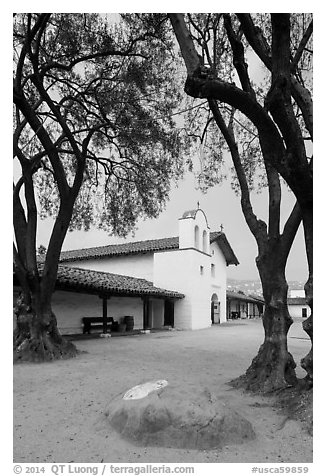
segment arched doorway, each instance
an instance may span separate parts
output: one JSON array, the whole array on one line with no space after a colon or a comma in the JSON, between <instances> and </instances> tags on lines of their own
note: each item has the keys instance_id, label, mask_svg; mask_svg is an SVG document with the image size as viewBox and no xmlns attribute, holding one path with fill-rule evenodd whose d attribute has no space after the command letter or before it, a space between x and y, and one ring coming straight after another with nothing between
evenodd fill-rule
<instances>
[{"instance_id":1,"label":"arched doorway","mask_svg":"<svg viewBox=\"0 0 326 476\"><path fill-rule=\"evenodd\" d=\"M219 324L220 322L220 303L218 299L218 297L216 293L214 293L211 298L211 320L212 324Z\"/></svg>"}]
</instances>

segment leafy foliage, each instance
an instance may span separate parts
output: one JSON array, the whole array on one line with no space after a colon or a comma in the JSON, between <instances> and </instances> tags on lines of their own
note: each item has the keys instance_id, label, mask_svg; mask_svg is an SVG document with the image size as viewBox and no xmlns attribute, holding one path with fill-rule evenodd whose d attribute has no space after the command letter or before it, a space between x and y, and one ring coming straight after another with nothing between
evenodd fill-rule
<instances>
[{"instance_id":1,"label":"leafy foliage","mask_svg":"<svg viewBox=\"0 0 326 476\"><path fill-rule=\"evenodd\" d=\"M176 81L171 80L175 75L175 62L171 52L172 45L164 15L123 15L115 24L101 14L82 14L42 14L20 14L15 17L14 25L15 79L21 86L22 93L42 125L57 152L57 160L62 168L69 187L73 187L80 161L84 160L83 183L75 203L70 229L79 228L89 229L92 223L110 232L125 235L134 226L139 216L157 216L167 201L171 179L180 177L182 138L171 115L180 101L180 89ZM29 161L37 163L38 170L34 172L34 183L37 189L41 217L50 216L56 217L61 203L56 170L38 134L25 119L20 111L16 110L15 133L17 145ZM40 22L41 26L36 37L32 38L33 30ZM27 54L22 60L24 48Z\"/></svg>"}]
</instances>

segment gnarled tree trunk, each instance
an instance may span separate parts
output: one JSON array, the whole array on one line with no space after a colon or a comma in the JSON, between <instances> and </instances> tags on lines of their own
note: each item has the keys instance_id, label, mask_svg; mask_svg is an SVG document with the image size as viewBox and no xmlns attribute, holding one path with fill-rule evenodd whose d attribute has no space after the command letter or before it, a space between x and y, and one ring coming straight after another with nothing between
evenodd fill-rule
<instances>
[{"instance_id":1,"label":"gnarled tree trunk","mask_svg":"<svg viewBox=\"0 0 326 476\"><path fill-rule=\"evenodd\" d=\"M204 67L205 59L211 59L209 55L209 46L201 49L203 57L198 56L193 39L182 14L169 14L170 19L187 69L187 79L185 85L185 92L192 97L208 99L209 105L217 124L229 147L241 189L241 204L246 221L257 242L259 250L257 265L260 274L266 306L263 319L265 334L265 339L257 355L246 373L234 382L256 391L270 391L282 388L296 383L295 364L287 348L287 334L292 321L287 308L287 285L285 277L285 268L288 255L301 220L300 204L303 195L311 196L312 182L310 175L310 164L307 159L303 136L294 111L291 96L291 76L290 25L289 15L285 14L279 18L273 17L272 57L269 50L257 34L258 28L250 29L253 24L250 16L241 18L248 41L272 74L272 86L270 92L265 98L264 106L258 101L249 76L244 50L244 45L230 23L230 17L224 15L224 23L230 44L241 87L220 78L218 68L214 68L215 58L209 62L210 68ZM269 187L269 221L268 226L256 217L251 207L249 190L232 127L232 114L228 125L224 120L217 101L227 104L247 117L257 129ZM278 174L282 176L295 194L298 203L286 223L280 236L280 216L281 190ZM303 116L309 121L311 117L308 113ZM305 363L309 366L309 357Z\"/></svg>"},{"instance_id":2,"label":"gnarled tree trunk","mask_svg":"<svg viewBox=\"0 0 326 476\"><path fill-rule=\"evenodd\" d=\"M28 214L26 220L19 196L19 187L14 194L14 219L15 235L17 246L14 245L14 267L16 276L22 289L14 310L17 318L17 322L13 337L13 356L14 362L25 361L39 362L74 357L77 353L76 347L61 336L57 326L57 322L51 306L52 295L55 289L58 265L61 248L70 222L76 190L72 189L61 203L52 232L44 262L41 267L36 258L36 238L37 210L31 178L26 176L21 182L29 192L26 196L26 201L28 205Z\"/></svg>"},{"instance_id":3,"label":"gnarled tree trunk","mask_svg":"<svg viewBox=\"0 0 326 476\"><path fill-rule=\"evenodd\" d=\"M301 365L303 369L307 372L305 379L308 387L312 387L313 383L313 304L312 283L312 279L309 278L305 286L306 300L311 310L311 314L307 319L303 321L303 329L308 335L311 341L311 348L309 352L301 361Z\"/></svg>"},{"instance_id":4,"label":"gnarled tree trunk","mask_svg":"<svg viewBox=\"0 0 326 476\"><path fill-rule=\"evenodd\" d=\"M39 296L34 296L28 305L29 299L25 298L22 292L18 298L14 309L17 319L16 326L13 337L13 350L14 362L24 361L37 362L48 361L73 357L77 355L77 350L74 344L63 338L58 330L56 318L49 305L44 308L38 304L40 301Z\"/></svg>"},{"instance_id":5,"label":"gnarled tree trunk","mask_svg":"<svg viewBox=\"0 0 326 476\"><path fill-rule=\"evenodd\" d=\"M287 342L287 337L288 331L293 322L288 311L287 302L287 298L288 286L284 274L284 266L277 255L270 254L263 256L259 256L256 261L260 275L265 303L265 309L263 317L263 323L265 335L264 341L260 347L257 355L254 359L244 375L232 381L231 384L235 386L240 386L252 391L269 392L295 385L297 381L295 370L296 365L292 356L288 351Z\"/></svg>"},{"instance_id":6,"label":"gnarled tree trunk","mask_svg":"<svg viewBox=\"0 0 326 476\"><path fill-rule=\"evenodd\" d=\"M311 314L303 323L303 329L308 335L311 341L311 348L309 352L301 361L301 366L307 373L305 378L308 388L312 387L313 383L313 207L311 202L307 206L303 206L303 221L305 237L306 249L309 272L309 278L305 285L305 289L306 301L311 310Z\"/></svg>"}]
</instances>

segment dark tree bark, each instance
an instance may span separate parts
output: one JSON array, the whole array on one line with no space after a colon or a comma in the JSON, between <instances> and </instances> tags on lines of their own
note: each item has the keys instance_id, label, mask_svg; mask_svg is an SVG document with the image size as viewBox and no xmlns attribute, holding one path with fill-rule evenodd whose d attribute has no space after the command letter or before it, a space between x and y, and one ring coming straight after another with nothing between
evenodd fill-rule
<instances>
[{"instance_id":1,"label":"dark tree bark","mask_svg":"<svg viewBox=\"0 0 326 476\"><path fill-rule=\"evenodd\" d=\"M60 252L64 238L66 234L72 214L72 201L65 206L61 206L53 230L46 255L45 261L40 270L37 264L35 242L36 228L28 226L28 222L33 221L30 216L26 223L14 219L17 246L22 250L22 254L31 258L23 262L14 246L14 261L15 271L22 288L22 291L15 306L16 322L13 339L14 362L27 361L48 361L56 359L74 357L78 353L75 345L62 337L57 327L57 321L51 307L52 295L54 291L57 273ZM25 194L28 209L32 208L28 205L34 202L34 191L31 187L30 194ZM14 213L22 207L16 190L16 197L14 201ZM20 236L26 237L22 243Z\"/></svg>"},{"instance_id":2,"label":"dark tree bark","mask_svg":"<svg viewBox=\"0 0 326 476\"><path fill-rule=\"evenodd\" d=\"M49 361L57 359L61 359L70 358L76 356L77 350L74 344L64 339L58 331L56 318L49 305L47 311L40 303L40 296L34 293L30 305L25 303L28 299L21 293L14 308L17 319L17 323L14 332L14 362L24 361L37 362Z\"/></svg>"},{"instance_id":3,"label":"dark tree bark","mask_svg":"<svg viewBox=\"0 0 326 476\"><path fill-rule=\"evenodd\" d=\"M229 148L240 186L242 211L248 225L257 243L259 253L256 262L261 281L265 303L263 322L265 334L264 341L246 373L233 381L231 385L242 386L251 391L270 392L296 384L297 380L295 372L296 365L287 347L287 337L288 331L293 321L288 313L287 301L288 287L285 276L285 268L288 255L301 220L300 207L296 204L286 223L282 234L280 234L280 209L281 193L279 175L268 163L265 165L269 192L269 222L267 227L266 223L258 219L252 209L248 184L233 131L232 118L227 126L215 100L209 99L209 105L216 123L223 135Z\"/></svg>"},{"instance_id":4,"label":"dark tree bark","mask_svg":"<svg viewBox=\"0 0 326 476\"><path fill-rule=\"evenodd\" d=\"M37 171L39 156L35 155L34 160L29 160L18 145L18 141L14 141L14 151L21 164L22 176L14 188L13 198L14 210L14 227L16 243L14 247L14 267L23 291L22 297L17 304L15 311L17 318L17 326L14 332L14 361L40 361L71 357L76 355L76 349L74 345L62 338L57 327L56 319L51 308L51 299L54 292L61 248L69 226L73 211L74 204L82 183L85 166L85 158L76 145L76 171L72 187L68 186L65 173L54 145L48 133L38 118L33 108L25 98L22 89L16 85L14 89L14 103L28 121L44 148L52 164L60 196L60 205L58 213L52 232L41 273L38 268L36 252L37 210L33 180L33 174ZM27 210L26 217L21 201L20 192L23 187ZM43 90L41 83L38 90ZM74 138L70 140L75 144Z\"/></svg>"},{"instance_id":5,"label":"dark tree bark","mask_svg":"<svg viewBox=\"0 0 326 476\"><path fill-rule=\"evenodd\" d=\"M313 208L312 202L303 207L302 214L305 218L303 222L304 224L304 228L309 274L308 280L305 285L305 289L306 301L311 311L310 315L303 323L303 329L308 335L311 341L311 348L309 352L301 361L301 366L307 373L305 380L308 388L312 387L313 383L313 235Z\"/></svg>"},{"instance_id":6,"label":"dark tree bark","mask_svg":"<svg viewBox=\"0 0 326 476\"><path fill-rule=\"evenodd\" d=\"M196 98L207 98L215 118L214 107L217 101L221 101L242 112L256 127L267 172L274 169L281 175L291 188L301 209L309 270L309 279L305 287L308 305L312 306L312 164L307 158L303 134L293 109L293 97L302 113L306 128L312 137L312 99L310 93L298 79L295 73L298 63L312 32L312 22L304 34L294 58L290 54L290 14L271 14L272 30L272 46L270 50L262 31L254 25L250 14L237 14L243 32L249 44L272 74L272 83L263 107L257 100L249 78L241 37L233 31L230 16L224 14L224 24L233 54L233 61L241 86L219 79L217 71L204 67L204 59L197 54L193 40L185 23L183 14L169 14L170 19L187 69L187 79L185 85L185 93ZM287 355L286 346L282 348L273 343L279 331L281 341L285 339L290 322L285 302L286 284L284 274L286 261L276 269L272 261L276 259L278 251L271 246L266 247L267 240L279 240L274 232L269 232L264 245L262 238L258 238L257 225L251 209L248 193L241 188L242 197L242 205L247 222L258 243L259 251L257 263L266 299L266 316L264 320L266 339L251 367L247 377L254 382L260 379L255 373L265 358L272 358L278 351L283 357L283 383L292 382L293 362ZM307 382L312 383L312 350L301 362L307 373ZM304 322L304 328L312 340L312 316ZM270 208L270 226L275 220L277 210L274 205L274 211ZM235 146L230 140L229 147L234 161ZM289 252L289 243L287 238L283 259ZM241 170L235 166L241 187ZM277 369L278 364L271 362L271 368ZM270 181L269 186L270 193L274 185ZM279 242L280 251L284 246Z\"/></svg>"},{"instance_id":7,"label":"dark tree bark","mask_svg":"<svg viewBox=\"0 0 326 476\"><path fill-rule=\"evenodd\" d=\"M262 285L265 307L263 318L263 323L265 335L264 341L259 349L258 353L247 370L245 374L231 382L235 386L241 386L252 391L265 392L269 392L295 385L297 381L295 370L296 365L292 356L289 352L287 346L287 337L288 331L293 322L289 314L287 304L287 299L288 287L284 273L285 267L283 258L280 258L280 249L281 243L275 243L274 246L268 245L256 260Z\"/></svg>"},{"instance_id":8,"label":"dark tree bark","mask_svg":"<svg viewBox=\"0 0 326 476\"><path fill-rule=\"evenodd\" d=\"M313 337L313 204L312 160L308 164L301 130L293 111L291 95L301 111L305 126L310 135L311 140L313 140L313 106L311 94L303 84L298 81L295 71L304 49L312 34L313 26L311 22L304 34L294 57L291 61L290 48L290 14L272 14L272 54L270 55L266 47L266 41L262 41L255 33L256 29L249 14L238 14L245 35L249 43L268 69L272 72L272 86L268 95L267 104L271 113L283 136L288 151L286 158L288 165L288 171L284 174L279 166L275 165L294 192L301 207L303 221L309 276L305 287L306 301L311 309L311 316L303 322L303 328L307 333L312 343ZM307 373L306 379L308 386L312 386L313 376L313 357L312 348L306 357L302 359L301 364Z\"/></svg>"}]
</instances>

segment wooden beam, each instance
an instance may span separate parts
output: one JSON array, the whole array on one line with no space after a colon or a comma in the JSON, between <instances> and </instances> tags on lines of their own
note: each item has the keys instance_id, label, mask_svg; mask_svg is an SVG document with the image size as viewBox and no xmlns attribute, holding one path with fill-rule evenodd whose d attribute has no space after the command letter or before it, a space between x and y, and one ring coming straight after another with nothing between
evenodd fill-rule
<instances>
[{"instance_id":1,"label":"wooden beam","mask_svg":"<svg viewBox=\"0 0 326 476\"><path fill-rule=\"evenodd\" d=\"M148 297L144 297L142 298L143 304L143 330L144 330L148 329L149 325L149 299Z\"/></svg>"},{"instance_id":2,"label":"wooden beam","mask_svg":"<svg viewBox=\"0 0 326 476\"><path fill-rule=\"evenodd\" d=\"M107 300L110 298L108 297L102 297L102 307L103 325L103 334L107 334L108 330L108 323L107 304Z\"/></svg>"}]
</instances>

